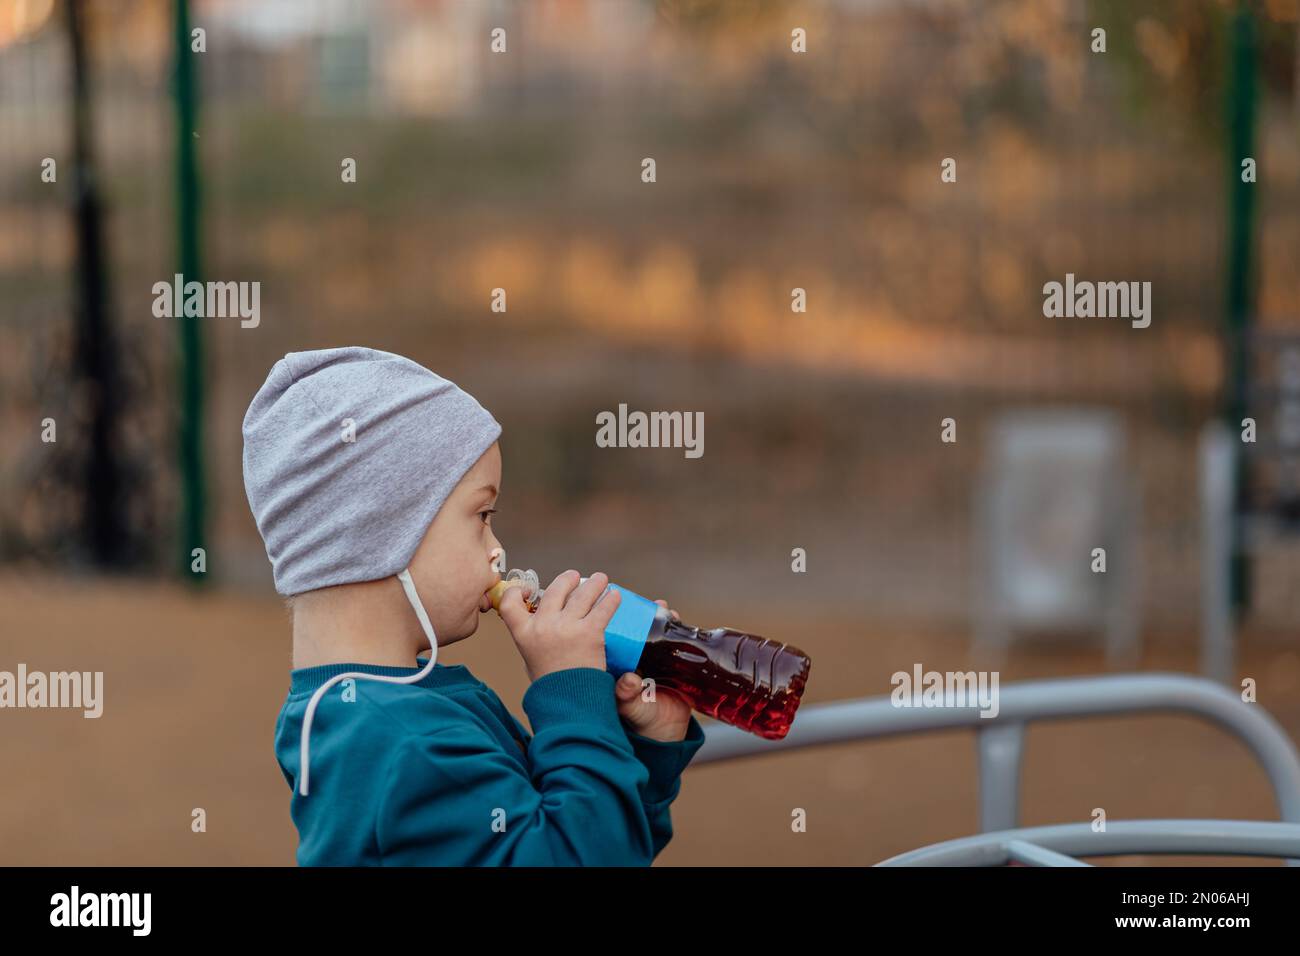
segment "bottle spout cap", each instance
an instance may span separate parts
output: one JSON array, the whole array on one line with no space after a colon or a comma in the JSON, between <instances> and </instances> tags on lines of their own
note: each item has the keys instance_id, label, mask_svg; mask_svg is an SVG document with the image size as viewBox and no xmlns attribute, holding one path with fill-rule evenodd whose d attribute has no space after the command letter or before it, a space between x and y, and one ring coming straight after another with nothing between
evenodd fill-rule
<instances>
[{"instance_id":1,"label":"bottle spout cap","mask_svg":"<svg viewBox=\"0 0 1300 956\"><path fill-rule=\"evenodd\" d=\"M541 590L538 576L534 570L511 569L503 580L494 585L487 593L493 609L500 613L500 604L509 589L513 587L519 587L523 589L522 594L523 600L530 610L534 610L540 598Z\"/></svg>"}]
</instances>

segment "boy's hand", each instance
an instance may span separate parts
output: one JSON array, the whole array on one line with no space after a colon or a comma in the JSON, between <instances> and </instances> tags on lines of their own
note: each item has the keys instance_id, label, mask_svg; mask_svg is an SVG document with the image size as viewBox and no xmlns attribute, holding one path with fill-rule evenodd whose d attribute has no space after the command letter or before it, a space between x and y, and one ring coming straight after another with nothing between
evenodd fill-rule
<instances>
[{"instance_id":1,"label":"boy's hand","mask_svg":"<svg viewBox=\"0 0 1300 956\"><path fill-rule=\"evenodd\" d=\"M603 595L609 579L603 572L594 572L585 583L579 585L581 575L574 569L561 574L545 589L536 613L528 612L518 587L509 588L500 603L500 613L524 661L530 682L552 672L577 667L589 667L606 670L604 631L621 600L619 592L613 589Z\"/></svg>"},{"instance_id":2,"label":"boy's hand","mask_svg":"<svg viewBox=\"0 0 1300 956\"><path fill-rule=\"evenodd\" d=\"M682 741L685 737L691 716L691 706L686 700L669 690L655 687L655 697L653 701L642 700L642 677L634 672L627 672L616 682L615 692L619 714L633 732L651 739L668 742ZM666 601L661 599L654 602L667 609ZM669 611L674 619L681 619L676 611Z\"/></svg>"}]
</instances>

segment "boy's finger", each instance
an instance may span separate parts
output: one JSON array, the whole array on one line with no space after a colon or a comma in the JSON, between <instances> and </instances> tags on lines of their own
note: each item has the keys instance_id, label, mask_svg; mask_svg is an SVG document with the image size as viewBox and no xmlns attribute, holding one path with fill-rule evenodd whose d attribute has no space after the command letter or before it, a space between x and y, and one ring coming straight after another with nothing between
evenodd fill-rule
<instances>
[{"instance_id":1,"label":"boy's finger","mask_svg":"<svg viewBox=\"0 0 1300 956\"><path fill-rule=\"evenodd\" d=\"M571 611L575 617L585 617L608 584L608 576L601 572L595 572L573 592L565 606L565 611Z\"/></svg>"},{"instance_id":2,"label":"boy's finger","mask_svg":"<svg viewBox=\"0 0 1300 956\"><path fill-rule=\"evenodd\" d=\"M640 679L632 672L627 672L621 677L616 686L617 693L620 698L626 700L632 699L635 695L640 686Z\"/></svg>"},{"instance_id":3,"label":"boy's finger","mask_svg":"<svg viewBox=\"0 0 1300 956\"><path fill-rule=\"evenodd\" d=\"M609 588L585 617L603 628L607 626L616 611L621 599L621 592L615 589Z\"/></svg>"},{"instance_id":4,"label":"boy's finger","mask_svg":"<svg viewBox=\"0 0 1300 956\"><path fill-rule=\"evenodd\" d=\"M670 610L670 616L675 620L680 620L680 615L674 610L669 609L665 599L657 599L653 602L664 608Z\"/></svg>"},{"instance_id":5,"label":"boy's finger","mask_svg":"<svg viewBox=\"0 0 1300 956\"><path fill-rule=\"evenodd\" d=\"M545 588L537 611L537 615L553 616L561 610L570 594L577 586L581 576L576 570L571 569L558 575L550 585Z\"/></svg>"},{"instance_id":6,"label":"boy's finger","mask_svg":"<svg viewBox=\"0 0 1300 956\"><path fill-rule=\"evenodd\" d=\"M531 615L527 610L519 587L509 587L499 602L499 615L513 635L518 627L527 622Z\"/></svg>"}]
</instances>

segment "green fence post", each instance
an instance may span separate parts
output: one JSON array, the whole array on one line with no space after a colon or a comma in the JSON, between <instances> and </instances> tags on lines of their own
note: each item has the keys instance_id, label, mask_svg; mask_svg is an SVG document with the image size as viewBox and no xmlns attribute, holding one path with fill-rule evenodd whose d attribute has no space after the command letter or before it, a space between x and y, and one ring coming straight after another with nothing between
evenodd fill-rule
<instances>
[{"instance_id":1,"label":"green fence post","mask_svg":"<svg viewBox=\"0 0 1300 956\"><path fill-rule=\"evenodd\" d=\"M1228 373L1224 399L1224 415L1232 434L1239 436L1243 418L1248 414L1247 387L1251 360L1249 338L1253 317L1252 247L1256 184L1243 182L1241 160L1254 155L1257 53L1256 24L1248 3L1242 1L1232 15L1229 27L1229 44L1226 130L1228 186L1228 260L1226 266L1226 313ZM1234 538L1231 566L1231 602L1239 615L1251 604L1251 569L1249 557L1238 533ZM1245 454L1238 454L1235 479L1237 491L1236 514L1240 517L1248 505L1249 466ZM1239 531L1241 522L1233 522Z\"/></svg>"},{"instance_id":2,"label":"green fence post","mask_svg":"<svg viewBox=\"0 0 1300 956\"><path fill-rule=\"evenodd\" d=\"M180 421L178 438L182 501L180 521L180 564L182 576L197 584L202 582L207 575L193 571L192 549L205 548L206 504L203 458L203 355L199 318L177 315L178 324ZM185 282L201 280L199 239L200 197L197 152L198 124L197 87L191 42L188 0L175 0L175 26L176 64L175 81L177 240L177 263Z\"/></svg>"}]
</instances>

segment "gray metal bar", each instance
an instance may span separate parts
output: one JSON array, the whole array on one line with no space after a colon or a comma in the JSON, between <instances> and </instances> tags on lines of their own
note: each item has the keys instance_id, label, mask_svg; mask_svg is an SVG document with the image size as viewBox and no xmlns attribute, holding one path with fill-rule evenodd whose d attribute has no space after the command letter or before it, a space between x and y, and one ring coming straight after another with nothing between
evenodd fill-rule
<instances>
[{"instance_id":1,"label":"gray metal bar","mask_svg":"<svg viewBox=\"0 0 1300 956\"><path fill-rule=\"evenodd\" d=\"M1003 844L1008 860L1034 866L1066 867L1087 867L1091 864L1023 840L1011 839Z\"/></svg>"},{"instance_id":2,"label":"gray metal bar","mask_svg":"<svg viewBox=\"0 0 1300 956\"><path fill-rule=\"evenodd\" d=\"M1017 840L1057 853L1072 856L1106 856L1136 854L1194 854L1271 857L1300 857L1300 825L1292 823L1205 819L1110 821L1104 832L1095 832L1089 822L1026 828L957 839L914 850L882 861L879 866L962 866L999 865L998 858L1007 856L1007 846Z\"/></svg>"},{"instance_id":3,"label":"gray metal bar","mask_svg":"<svg viewBox=\"0 0 1300 956\"><path fill-rule=\"evenodd\" d=\"M979 797L980 827L983 833L1014 828L1019 822L1019 787L1025 729L1024 724L1003 722L977 728L977 741L979 764Z\"/></svg>"},{"instance_id":4,"label":"gray metal bar","mask_svg":"<svg viewBox=\"0 0 1300 956\"><path fill-rule=\"evenodd\" d=\"M718 724L708 726L705 742L690 766L743 757L768 755L790 749L903 734L991 726L997 722L1010 723L1132 713L1181 713L1199 716L1236 735L1256 756L1270 780L1282 820L1300 824L1300 757L1290 739L1269 714L1257 704L1248 704L1224 687L1206 679L1177 674L1140 674L1023 682L999 688L997 716L985 717L978 707L896 707L887 696L816 705L803 705L787 737L778 741L761 739L734 727Z\"/></svg>"}]
</instances>

